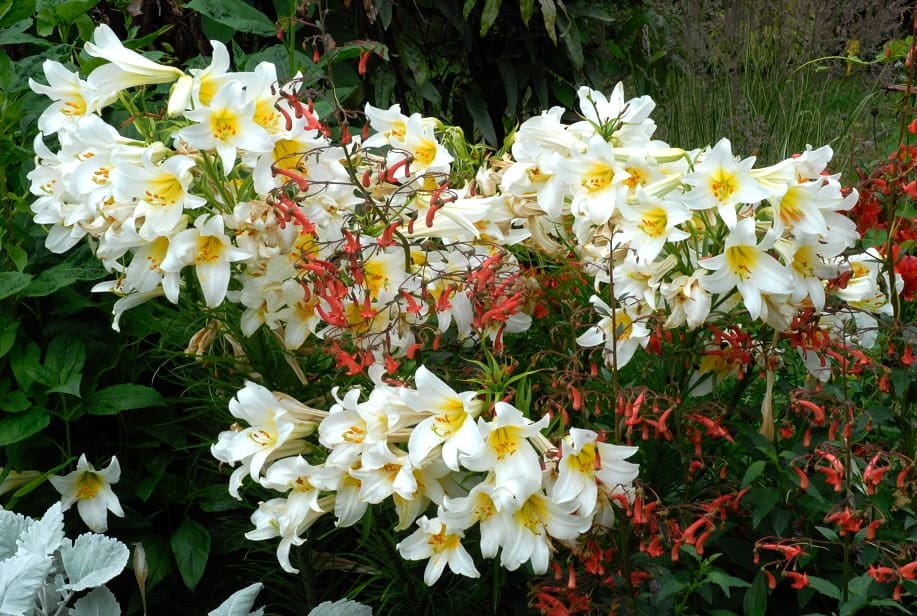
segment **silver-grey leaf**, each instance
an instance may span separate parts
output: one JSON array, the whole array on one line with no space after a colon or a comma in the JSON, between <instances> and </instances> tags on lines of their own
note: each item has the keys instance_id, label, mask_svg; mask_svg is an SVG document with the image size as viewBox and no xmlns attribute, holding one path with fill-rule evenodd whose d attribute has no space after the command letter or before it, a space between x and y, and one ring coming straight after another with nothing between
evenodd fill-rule
<instances>
[{"instance_id":1,"label":"silver-grey leaf","mask_svg":"<svg viewBox=\"0 0 917 616\"><path fill-rule=\"evenodd\" d=\"M17 542L20 536L36 521L29 517L0 508L0 562L16 554L17 550Z\"/></svg>"},{"instance_id":2,"label":"silver-grey leaf","mask_svg":"<svg viewBox=\"0 0 917 616\"><path fill-rule=\"evenodd\" d=\"M70 616L121 616L121 609L113 593L103 586L93 590L85 596L78 600L70 611Z\"/></svg>"},{"instance_id":3,"label":"silver-grey leaf","mask_svg":"<svg viewBox=\"0 0 917 616\"><path fill-rule=\"evenodd\" d=\"M72 546L66 543L61 547L61 557L64 569L69 581L66 588L75 591L101 586L119 574L126 566L129 556L129 550L124 543L101 534L85 533L76 538Z\"/></svg>"},{"instance_id":4,"label":"silver-grey leaf","mask_svg":"<svg viewBox=\"0 0 917 616\"><path fill-rule=\"evenodd\" d=\"M372 611L371 607L352 600L344 599L333 602L327 601L320 604L311 610L308 616L372 616Z\"/></svg>"},{"instance_id":5,"label":"silver-grey leaf","mask_svg":"<svg viewBox=\"0 0 917 616\"><path fill-rule=\"evenodd\" d=\"M17 616L22 614L31 613L36 601L36 593L43 585L54 563L51 557L39 554L24 552L5 560L0 567L0 614Z\"/></svg>"},{"instance_id":6,"label":"silver-grey leaf","mask_svg":"<svg viewBox=\"0 0 917 616\"><path fill-rule=\"evenodd\" d=\"M22 533L17 541L17 553L27 552L46 556L54 553L61 547L65 539L62 507L60 502L56 502L48 509L40 520L34 522Z\"/></svg>"},{"instance_id":7,"label":"silver-grey leaf","mask_svg":"<svg viewBox=\"0 0 917 616\"><path fill-rule=\"evenodd\" d=\"M263 607L255 612L250 611L258 594L263 586L261 583L254 583L249 586L237 591L231 595L218 607L208 613L208 616L261 616L263 613Z\"/></svg>"}]
</instances>

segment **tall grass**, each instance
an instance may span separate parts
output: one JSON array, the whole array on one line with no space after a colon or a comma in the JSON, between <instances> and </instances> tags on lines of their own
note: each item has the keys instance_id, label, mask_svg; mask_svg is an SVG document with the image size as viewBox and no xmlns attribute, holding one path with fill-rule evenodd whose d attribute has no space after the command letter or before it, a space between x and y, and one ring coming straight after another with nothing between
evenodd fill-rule
<instances>
[{"instance_id":1,"label":"tall grass","mask_svg":"<svg viewBox=\"0 0 917 616\"><path fill-rule=\"evenodd\" d=\"M770 164L807 148L829 144L835 151L833 169L849 175L858 163L874 159L884 150L894 124L893 99L884 87L892 78L892 70L850 65L842 59L817 60L824 56L844 54L847 39L828 40L824 32L834 32L834 25L825 22L829 17L803 13L778 22L749 8L680 17L684 26L673 48L672 67L663 80L657 97L660 107L654 115L659 125L659 137L669 142L704 146L730 134L734 152L741 156L756 155L760 164ZM785 10L806 11L802 4L787 0ZM860 48L862 57L875 56L876 48ZM894 27L886 25L888 37L895 35Z\"/></svg>"}]
</instances>

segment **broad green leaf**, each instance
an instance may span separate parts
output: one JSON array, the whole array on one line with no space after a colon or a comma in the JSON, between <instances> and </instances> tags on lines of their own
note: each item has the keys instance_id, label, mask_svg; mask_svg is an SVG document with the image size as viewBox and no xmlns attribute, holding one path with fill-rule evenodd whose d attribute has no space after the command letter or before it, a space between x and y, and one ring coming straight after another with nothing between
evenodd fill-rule
<instances>
[{"instance_id":1,"label":"broad green leaf","mask_svg":"<svg viewBox=\"0 0 917 616\"><path fill-rule=\"evenodd\" d=\"M25 552L14 556L4 561L0 571L0 614L20 614L31 613L34 605L36 591L44 584L53 564L53 559L47 556Z\"/></svg>"},{"instance_id":2,"label":"broad green leaf","mask_svg":"<svg viewBox=\"0 0 917 616\"><path fill-rule=\"evenodd\" d=\"M82 340L68 335L55 337L49 345L44 363L45 372L52 378L52 382L44 382L50 386L49 391L59 393L65 393L79 397L82 372L86 355L85 346Z\"/></svg>"},{"instance_id":3,"label":"broad green leaf","mask_svg":"<svg viewBox=\"0 0 917 616\"><path fill-rule=\"evenodd\" d=\"M28 410L31 406L31 402L27 396L21 390L13 390L0 395L0 410L10 413L16 413Z\"/></svg>"},{"instance_id":4,"label":"broad green leaf","mask_svg":"<svg viewBox=\"0 0 917 616\"><path fill-rule=\"evenodd\" d=\"M19 442L39 432L50 424L50 415L46 409L34 407L27 412L12 414L0 417L0 447Z\"/></svg>"},{"instance_id":5,"label":"broad green leaf","mask_svg":"<svg viewBox=\"0 0 917 616\"><path fill-rule=\"evenodd\" d=\"M69 612L70 616L119 616L123 613L113 593L105 587L98 587L83 597L76 601L73 607Z\"/></svg>"},{"instance_id":6,"label":"broad green leaf","mask_svg":"<svg viewBox=\"0 0 917 616\"><path fill-rule=\"evenodd\" d=\"M708 579L719 586L728 599L730 596L730 588L747 588L751 585L747 581L730 575L721 570L715 569L708 574Z\"/></svg>"},{"instance_id":7,"label":"broad green leaf","mask_svg":"<svg viewBox=\"0 0 917 616\"><path fill-rule=\"evenodd\" d=\"M557 11L554 0L539 0L546 30L553 43L556 45L557 41L556 27Z\"/></svg>"},{"instance_id":8,"label":"broad green leaf","mask_svg":"<svg viewBox=\"0 0 917 616\"><path fill-rule=\"evenodd\" d=\"M837 586L826 579L810 575L808 575L807 578L809 587L822 594L836 600L840 600L841 596L840 590Z\"/></svg>"},{"instance_id":9,"label":"broad green leaf","mask_svg":"<svg viewBox=\"0 0 917 616\"><path fill-rule=\"evenodd\" d=\"M208 613L208 616L250 616L253 605L256 598L263 586L261 583L255 583L235 592L216 608Z\"/></svg>"},{"instance_id":10,"label":"broad green leaf","mask_svg":"<svg viewBox=\"0 0 917 616\"><path fill-rule=\"evenodd\" d=\"M211 540L209 532L199 523L187 517L179 527L171 538L170 543L181 576L186 586L193 591L203 575L209 555Z\"/></svg>"},{"instance_id":11,"label":"broad green leaf","mask_svg":"<svg viewBox=\"0 0 917 616\"><path fill-rule=\"evenodd\" d=\"M26 552L43 556L50 556L60 548L65 541L63 514L61 503L57 501L46 512L41 519L34 522L22 533L17 541L17 547Z\"/></svg>"},{"instance_id":12,"label":"broad green leaf","mask_svg":"<svg viewBox=\"0 0 917 616\"><path fill-rule=\"evenodd\" d=\"M477 3L477 0L465 0L462 11L463 16L466 20L470 15Z\"/></svg>"},{"instance_id":13,"label":"broad green leaf","mask_svg":"<svg viewBox=\"0 0 917 616\"><path fill-rule=\"evenodd\" d=\"M41 351L39 346L33 342L28 344L23 351L20 345L14 349L10 359L10 366L18 384L21 389L27 391L35 380L32 374L35 370L41 367L40 361Z\"/></svg>"},{"instance_id":14,"label":"broad green leaf","mask_svg":"<svg viewBox=\"0 0 917 616\"><path fill-rule=\"evenodd\" d=\"M24 291L24 295L30 297L37 297L46 296L61 288L69 286L78 281L97 280L106 275L105 270L89 250L72 253L67 260L43 271L31 281Z\"/></svg>"},{"instance_id":15,"label":"broad green leaf","mask_svg":"<svg viewBox=\"0 0 917 616\"><path fill-rule=\"evenodd\" d=\"M13 318L0 325L0 358L6 355L12 347L15 341L17 332L18 332L19 321Z\"/></svg>"},{"instance_id":16,"label":"broad green leaf","mask_svg":"<svg viewBox=\"0 0 917 616\"><path fill-rule=\"evenodd\" d=\"M159 406L164 405L164 399L156 390L150 387L136 384L120 384L101 389L86 396L84 402L88 414L95 415L105 415L116 414L122 411Z\"/></svg>"},{"instance_id":17,"label":"broad green leaf","mask_svg":"<svg viewBox=\"0 0 917 616\"><path fill-rule=\"evenodd\" d=\"M762 474L766 465L766 461L759 460L749 465L749 466L743 476L741 487L744 488L748 486Z\"/></svg>"},{"instance_id":18,"label":"broad green leaf","mask_svg":"<svg viewBox=\"0 0 917 616\"><path fill-rule=\"evenodd\" d=\"M502 0L486 0L483 10L481 20L480 36L485 36L492 26L498 16Z\"/></svg>"},{"instance_id":19,"label":"broad green leaf","mask_svg":"<svg viewBox=\"0 0 917 616\"><path fill-rule=\"evenodd\" d=\"M55 9L55 13L62 24L69 25L87 13L99 3L99 0L61 0L59 5Z\"/></svg>"},{"instance_id":20,"label":"broad green leaf","mask_svg":"<svg viewBox=\"0 0 917 616\"><path fill-rule=\"evenodd\" d=\"M9 272L0 272L0 300L20 292L28 286L32 280L32 276L28 274L20 272L11 271Z\"/></svg>"},{"instance_id":21,"label":"broad green leaf","mask_svg":"<svg viewBox=\"0 0 917 616\"><path fill-rule=\"evenodd\" d=\"M30 17L19 21L7 27L0 29L0 45L33 44L46 48L52 45L45 40L30 34L25 31L34 23Z\"/></svg>"},{"instance_id":22,"label":"broad green leaf","mask_svg":"<svg viewBox=\"0 0 917 616\"><path fill-rule=\"evenodd\" d=\"M743 608L745 616L764 616L767 608L768 596L767 586L764 574L759 571L750 587L746 592L743 599Z\"/></svg>"},{"instance_id":23,"label":"broad green leaf","mask_svg":"<svg viewBox=\"0 0 917 616\"><path fill-rule=\"evenodd\" d=\"M71 546L67 541L61 548L61 560L68 579L67 589L77 591L101 586L117 576L126 567L130 552L124 543L102 534L92 533L84 533L76 538Z\"/></svg>"},{"instance_id":24,"label":"broad green leaf","mask_svg":"<svg viewBox=\"0 0 917 616\"><path fill-rule=\"evenodd\" d=\"M746 498L751 502L755 504L753 511L753 527L757 528L761 522L776 506L780 497L778 492L772 486L763 486L751 489Z\"/></svg>"},{"instance_id":25,"label":"broad green leaf","mask_svg":"<svg viewBox=\"0 0 917 616\"><path fill-rule=\"evenodd\" d=\"M495 130L485 102L481 96L474 90L467 90L464 94L466 106L477 128L488 143L495 146L497 145L497 139Z\"/></svg>"},{"instance_id":26,"label":"broad green leaf","mask_svg":"<svg viewBox=\"0 0 917 616\"><path fill-rule=\"evenodd\" d=\"M567 50L568 55L574 67L578 71L582 70L584 63L584 59L579 28L574 24L570 23L568 19L564 18L562 27L564 34L562 39Z\"/></svg>"},{"instance_id":27,"label":"broad green leaf","mask_svg":"<svg viewBox=\"0 0 917 616\"><path fill-rule=\"evenodd\" d=\"M2 0L0 3L0 28L5 28L23 19L30 17L35 13L36 9L37 0Z\"/></svg>"},{"instance_id":28,"label":"broad green leaf","mask_svg":"<svg viewBox=\"0 0 917 616\"><path fill-rule=\"evenodd\" d=\"M242 0L192 0L184 6L196 11L205 16L238 32L243 32L273 37L276 33L275 23L260 11Z\"/></svg>"}]
</instances>

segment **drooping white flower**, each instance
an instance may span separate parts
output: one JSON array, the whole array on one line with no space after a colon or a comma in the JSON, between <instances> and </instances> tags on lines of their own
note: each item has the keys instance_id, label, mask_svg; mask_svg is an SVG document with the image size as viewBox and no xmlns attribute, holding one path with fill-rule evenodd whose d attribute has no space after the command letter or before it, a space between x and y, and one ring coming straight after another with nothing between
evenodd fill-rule
<instances>
[{"instance_id":1,"label":"drooping white flower","mask_svg":"<svg viewBox=\"0 0 917 616\"><path fill-rule=\"evenodd\" d=\"M423 516L417 520L418 528L415 532L400 542L396 547L403 558L410 560L428 560L424 575L424 582L429 586L436 584L447 564L452 572L474 578L480 576L470 555L461 543L463 532L459 529L452 528L437 516L432 519Z\"/></svg>"},{"instance_id":2,"label":"drooping white flower","mask_svg":"<svg viewBox=\"0 0 917 616\"><path fill-rule=\"evenodd\" d=\"M97 471L87 460L85 454L81 454L75 471L63 476L53 475L48 479L61 496L62 505L64 512L76 503L78 513L87 526L95 532L102 533L107 530L107 515L109 511L118 517L125 517L117 496L110 487L120 480L121 469L116 456L112 456L110 463L105 469Z\"/></svg>"}]
</instances>

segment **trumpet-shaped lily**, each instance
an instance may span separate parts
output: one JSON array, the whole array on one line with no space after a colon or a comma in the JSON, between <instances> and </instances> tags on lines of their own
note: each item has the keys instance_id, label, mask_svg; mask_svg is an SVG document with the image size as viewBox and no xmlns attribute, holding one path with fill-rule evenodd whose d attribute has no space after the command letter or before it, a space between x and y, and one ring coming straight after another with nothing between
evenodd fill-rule
<instances>
[{"instance_id":1,"label":"trumpet-shaped lily","mask_svg":"<svg viewBox=\"0 0 917 616\"><path fill-rule=\"evenodd\" d=\"M413 465L420 465L431 451L442 444L441 458L452 471L459 471L459 455L471 455L483 446L483 440L475 421L482 408L482 403L473 391L458 393L422 365L415 374L416 390L401 390L401 400L415 411L428 416L412 429L408 445L409 454Z\"/></svg>"},{"instance_id":2,"label":"trumpet-shaped lily","mask_svg":"<svg viewBox=\"0 0 917 616\"><path fill-rule=\"evenodd\" d=\"M470 555L460 542L464 535L461 529L453 528L438 517L431 519L424 516L417 520L418 530L397 544L397 548L402 557L409 560L429 559L424 574L424 582L429 586L436 584L447 564L452 572L474 578L480 576Z\"/></svg>"},{"instance_id":3,"label":"trumpet-shaped lily","mask_svg":"<svg viewBox=\"0 0 917 616\"><path fill-rule=\"evenodd\" d=\"M178 272L186 266L194 265L198 281L203 292L206 305L211 308L220 305L225 298L231 276L230 263L250 258L250 254L232 245L230 239L224 232L223 217L203 214L195 220L194 227L180 232L173 237L169 246L169 251L159 267L165 272Z\"/></svg>"},{"instance_id":4,"label":"trumpet-shaped lily","mask_svg":"<svg viewBox=\"0 0 917 616\"><path fill-rule=\"evenodd\" d=\"M102 533L107 530L107 514L110 510L115 515L121 518L125 515L118 498L110 487L119 481L121 470L116 456L112 456L110 463L105 469L97 471L87 460L83 453L78 461L76 470L64 476L52 475L49 480L62 497L62 505L64 512L76 503L78 513L87 526L95 532Z\"/></svg>"},{"instance_id":5,"label":"trumpet-shaped lily","mask_svg":"<svg viewBox=\"0 0 917 616\"><path fill-rule=\"evenodd\" d=\"M100 93L87 82L81 79L77 72L68 70L63 64L52 60L45 60L42 66L48 85L41 84L30 78L29 85L34 92L48 96L53 102L43 111L38 120L38 127L42 134L49 135L56 133L61 127L69 127L78 119L98 110L114 101L117 97L116 93L108 92L104 95Z\"/></svg>"},{"instance_id":6,"label":"trumpet-shaped lily","mask_svg":"<svg viewBox=\"0 0 917 616\"><path fill-rule=\"evenodd\" d=\"M541 462L538 454L529 439L535 438L548 424L549 418L546 414L538 422L533 422L525 417L519 409L505 402L496 402L494 409L494 419L488 423L478 418L478 426L485 445L474 453L460 456L461 463L468 469L478 471L493 471L495 475L495 487L502 488L501 494L507 495L507 499L500 503L500 508L515 509L541 486Z\"/></svg>"},{"instance_id":7,"label":"trumpet-shaped lily","mask_svg":"<svg viewBox=\"0 0 917 616\"><path fill-rule=\"evenodd\" d=\"M577 344L586 347L592 347L603 345L606 362L615 361L618 367L624 366L631 360L637 349L648 344L650 332L642 322L638 320L625 309L621 308L613 310L598 296L593 295L589 301L602 317L598 324L592 326L576 339Z\"/></svg>"},{"instance_id":8,"label":"trumpet-shaped lily","mask_svg":"<svg viewBox=\"0 0 917 616\"><path fill-rule=\"evenodd\" d=\"M608 490L621 491L629 490L639 470L639 466L623 460L637 453L637 448L597 442L597 433L587 429L571 428L569 434L562 442L562 456L558 464L558 477L550 495L555 502L570 503L579 516L590 516L595 509L598 489L597 481L601 481Z\"/></svg>"},{"instance_id":9,"label":"trumpet-shaped lily","mask_svg":"<svg viewBox=\"0 0 917 616\"><path fill-rule=\"evenodd\" d=\"M700 260L699 265L714 272L703 277L700 281L704 288L712 293L723 294L737 288L743 299L747 310L753 319L757 319L762 311L762 293L779 293L788 294L793 291L791 274L775 259L766 252L770 242L765 239L759 244L755 234L756 222L753 218L746 218L737 222L726 238L724 253Z\"/></svg>"},{"instance_id":10,"label":"trumpet-shaped lily","mask_svg":"<svg viewBox=\"0 0 917 616\"><path fill-rule=\"evenodd\" d=\"M184 73L179 69L159 64L124 46L115 33L106 24L100 24L94 31L93 40L84 46L84 51L90 56L108 60L109 64L102 65L93 70L86 79L89 85L99 92L110 93L137 86L170 83L180 78Z\"/></svg>"},{"instance_id":11,"label":"trumpet-shaped lily","mask_svg":"<svg viewBox=\"0 0 917 616\"><path fill-rule=\"evenodd\" d=\"M733 158L730 141L724 137L708 152L702 162L696 166L695 171L683 177L683 181L694 188L685 196L685 203L689 208L697 210L707 210L715 207L719 216L730 230L737 224L737 205L757 202L769 196L768 192L750 172L756 158L750 157L738 162Z\"/></svg>"},{"instance_id":12,"label":"trumpet-shaped lily","mask_svg":"<svg viewBox=\"0 0 917 616\"><path fill-rule=\"evenodd\" d=\"M186 112L184 116L197 123L177 131L177 139L185 142L192 147L202 150L215 149L222 163L224 174L228 176L234 167L239 150L260 153L272 152L274 145L266 129L256 123L254 117L256 105L254 101L246 101L243 83L231 81L214 96L209 106L204 106Z\"/></svg>"}]
</instances>

